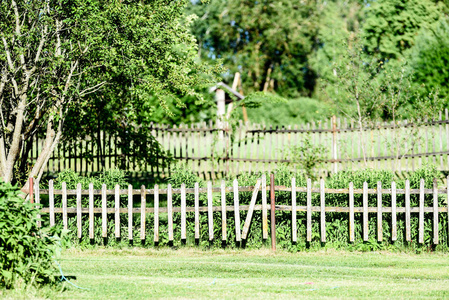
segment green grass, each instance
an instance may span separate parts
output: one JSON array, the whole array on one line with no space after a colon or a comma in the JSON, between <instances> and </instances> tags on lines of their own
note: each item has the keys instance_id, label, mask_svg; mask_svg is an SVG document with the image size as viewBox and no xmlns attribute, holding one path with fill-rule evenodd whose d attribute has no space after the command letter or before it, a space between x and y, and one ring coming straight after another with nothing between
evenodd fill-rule
<instances>
[{"instance_id":1,"label":"green grass","mask_svg":"<svg viewBox=\"0 0 449 300\"><path fill-rule=\"evenodd\" d=\"M66 283L57 288L25 291L0 291L0 297L19 298L86 299L209 298L369 298L449 298L449 261L444 253L426 253L422 254L377 252L367 253L347 252L331 250L291 253L279 251L274 255L269 249L255 250L201 250L189 248L174 250L163 248L158 250L150 249L128 249L66 250L59 260L66 276L76 276L74 283L89 290L77 289Z\"/></svg>"}]
</instances>

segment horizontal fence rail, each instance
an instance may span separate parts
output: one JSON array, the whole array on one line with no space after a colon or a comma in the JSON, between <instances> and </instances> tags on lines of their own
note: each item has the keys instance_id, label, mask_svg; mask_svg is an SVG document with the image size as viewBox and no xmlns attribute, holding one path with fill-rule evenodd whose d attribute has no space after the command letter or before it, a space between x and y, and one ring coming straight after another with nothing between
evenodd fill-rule
<instances>
[{"instance_id":1,"label":"horizontal fence rail","mask_svg":"<svg viewBox=\"0 0 449 300\"><path fill-rule=\"evenodd\" d=\"M194 188L186 188L185 183L179 188L173 188L169 185L165 190L156 186L152 189L146 189L144 185L139 189L120 189L118 185L112 190L103 185L101 189L94 189L91 183L88 190L82 190L79 183L76 189L67 189L66 184L62 182L62 189L56 191L53 187L53 181L49 181L49 189L39 189L39 182L34 183L34 198L37 203L41 203L42 196L48 196L49 207L42 207L40 213L48 215L49 225L53 227L56 223L55 214L62 214L62 222L64 229L68 229L68 215L76 215L76 226L78 238L82 238L82 215L88 215L89 229L89 238L94 240L94 216L101 213L102 238L108 237L108 215L114 215L115 237L121 238L120 214L128 215L128 239L132 241L134 234L133 215L140 215L140 240L146 240L146 222L149 214L153 215L154 242L159 243L160 214L167 214L168 239L171 243L174 238L174 213L180 213L181 240L186 240L186 212L193 212L195 216L194 221L195 240L200 238L200 212L207 213L207 224L209 232L209 241L216 239L214 232L214 213L221 213L221 237L223 242L227 242L227 231L235 231L236 243L248 238L250 225L254 211L262 211L262 223L263 239L268 239L268 221L267 212L273 210L267 202L267 191L284 192L291 192L291 202L287 205L273 203L275 211L291 212L292 230L291 241L297 243L297 212L306 212L306 242L312 242L312 213L319 213L320 242L326 242L326 213L347 213L349 220L349 242L355 242L355 214L362 214L363 241L369 241L369 224L368 215L376 214L376 235L379 242L383 241L383 214L391 215L391 242L397 240L397 226L398 214L405 214L405 241L410 242L412 238L411 214L418 214L418 243L424 244L425 216L432 222L432 244L437 245L440 239L439 214L446 213L446 220L449 227L449 187L439 189L435 179L432 189L426 189L424 180L420 180L420 189L411 189L409 180L405 180L405 189L397 189L395 181L391 183L391 188L384 189L379 181L376 189L368 189L368 185L365 181L362 189L354 189L352 182L347 189L327 189L322 179L319 188L313 188L309 178L306 187L296 187L296 180L292 178L292 187L266 185L265 175L253 186L239 186L238 181L234 179L232 187L226 187L223 180L220 187L213 187L209 181L206 188L202 188L196 183ZM348 207L326 206L326 197L338 194L348 194ZM246 205L240 205L239 198L242 192L252 192L251 202ZM195 204L192 208L186 206L187 194L194 194ZM368 194L377 195L377 206L369 206ZM233 212L235 228L228 228L227 221L230 217L226 212ZM419 195L419 206L411 207L411 195ZM397 207L397 195L405 195L404 207ZM200 206L199 198L201 194L207 195L207 206ZM362 206L356 208L354 195L362 195ZM432 206L428 207L424 206L426 195L432 195ZM220 205L213 205L213 193L220 194ZM69 196L76 197L76 207L68 207ZM173 197L176 194L180 195L180 206L173 206ZM312 205L312 194L319 194L319 205ZM225 194L233 194L233 205L228 205ZM114 196L114 207L108 207L107 196ZM127 207L121 207L120 196L127 196ZM101 207L95 207L94 200L96 196L101 196ZM82 196L88 197L89 203L88 207L82 207ZM55 195L61 196L60 207L55 207ZM161 206L160 195L166 195L167 201L165 206ZM389 195L390 206L384 206L383 196ZM134 196L140 196L140 207L135 207ZM247 212L244 222L240 222L240 214L243 210ZM153 207L146 206L149 194L153 203ZM299 195L306 195L302 199L303 203L298 203ZM446 197L446 204L441 201L440 196ZM259 192L261 201L257 203ZM41 219L37 226L41 226Z\"/></svg>"},{"instance_id":2,"label":"horizontal fence rail","mask_svg":"<svg viewBox=\"0 0 449 300\"><path fill-rule=\"evenodd\" d=\"M367 123L360 129L354 120L333 117L329 119L303 124L284 126L275 126L240 122L234 127L225 122L174 125L152 124L150 128L153 136L174 160L184 162L205 180L214 180L224 176L257 171L273 171L279 163L286 163L298 167L297 160L292 157L290 150L303 146L307 139L313 149L323 148L320 170L324 177L330 172L335 172L346 169L357 169L369 167L390 170L398 173L413 171L429 162L436 165L439 170L449 171L449 115L447 110L436 115L435 120L427 120ZM99 131L98 136L88 137L71 145L62 142L55 151L47 166L47 172L52 173L69 168L81 173L90 173L117 167L139 173L147 172L154 177L165 177L171 175L171 167L163 157L157 157L155 166L133 163L133 158L120 150L120 137ZM31 151L31 158L36 160L44 140L37 140Z\"/></svg>"}]
</instances>

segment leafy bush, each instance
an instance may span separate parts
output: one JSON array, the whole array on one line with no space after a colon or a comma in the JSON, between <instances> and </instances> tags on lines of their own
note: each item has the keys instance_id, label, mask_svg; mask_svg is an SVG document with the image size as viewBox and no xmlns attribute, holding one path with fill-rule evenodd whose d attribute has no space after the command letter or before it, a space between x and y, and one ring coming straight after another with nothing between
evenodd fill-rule
<instances>
[{"instance_id":1,"label":"leafy bush","mask_svg":"<svg viewBox=\"0 0 449 300\"><path fill-rule=\"evenodd\" d=\"M54 257L58 247L58 240L59 227L55 227L51 228L47 227L37 228L37 220L38 210L35 205L23 199L20 195L21 193L16 186L12 186L8 183L0 183L0 275L0 286L10 288L22 283L31 285L36 284L44 284L52 281L55 269L54 261Z\"/></svg>"}]
</instances>

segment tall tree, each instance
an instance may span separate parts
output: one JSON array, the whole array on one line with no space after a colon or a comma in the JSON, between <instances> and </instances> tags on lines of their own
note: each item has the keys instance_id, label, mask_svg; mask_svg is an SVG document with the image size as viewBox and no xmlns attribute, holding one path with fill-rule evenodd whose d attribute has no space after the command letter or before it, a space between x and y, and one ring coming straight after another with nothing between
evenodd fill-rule
<instances>
[{"instance_id":1,"label":"tall tree","mask_svg":"<svg viewBox=\"0 0 449 300\"><path fill-rule=\"evenodd\" d=\"M371 1L367 7L362 37L366 40L365 45L368 52L379 55L383 60L400 58L404 55L404 51L411 48L415 43L416 36L421 28L427 28L438 21L442 17L445 6L442 2L434 2L430 0L383 0L381 1Z\"/></svg>"},{"instance_id":2,"label":"tall tree","mask_svg":"<svg viewBox=\"0 0 449 300\"><path fill-rule=\"evenodd\" d=\"M40 177L48 160L64 133L64 125L70 113L76 113L78 117L72 117L71 128L83 128L84 124L78 121L93 121L85 115L100 103L111 103L111 114L117 113L112 119L126 117L124 121L130 129L135 130L144 113L151 109L146 102L148 95L158 98L158 105L166 107L166 97L178 99L186 94L201 98L193 87L204 81L203 74L212 72L212 68L196 63L196 41L189 31L182 14L187 1L156 0L148 1L53 0L39 1L10 0L0 2L0 35L2 50L0 54L0 95L1 113L0 150L0 177L7 182L12 181L19 160L26 161L34 138L40 133L45 137L45 144L28 176ZM104 101L95 103L96 98Z\"/></svg>"},{"instance_id":3,"label":"tall tree","mask_svg":"<svg viewBox=\"0 0 449 300\"><path fill-rule=\"evenodd\" d=\"M231 74L239 71L242 75L243 88L248 92L268 90L273 90L283 96L292 97L310 94L314 87L316 75L307 63L307 55L312 51L318 23L316 1L283 0L279 1L267 0L261 1L213 0L205 5L198 2L190 7L188 11L197 14L199 18L194 23L193 32L200 44L200 55L204 58L221 58Z\"/></svg>"}]
</instances>

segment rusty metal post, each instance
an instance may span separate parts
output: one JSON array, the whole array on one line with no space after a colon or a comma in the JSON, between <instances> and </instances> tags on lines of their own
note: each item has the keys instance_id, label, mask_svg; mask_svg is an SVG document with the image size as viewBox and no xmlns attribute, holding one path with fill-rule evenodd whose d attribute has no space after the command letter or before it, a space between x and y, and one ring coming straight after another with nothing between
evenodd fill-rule
<instances>
[{"instance_id":1,"label":"rusty metal post","mask_svg":"<svg viewBox=\"0 0 449 300\"><path fill-rule=\"evenodd\" d=\"M272 251L276 251L276 241L275 222L275 204L274 185L274 174L270 174L270 191L271 211L271 239Z\"/></svg>"},{"instance_id":2,"label":"rusty metal post","mask_svg":"<svg viewBox=\"0 0 449 300\"><path fill-rule=\"evenodd\" d=\"M33 189L34 185L33 179L31 176L29 179L29 189L30 203L34 203L34 193Z\"/></svg>"}]
</instances>

